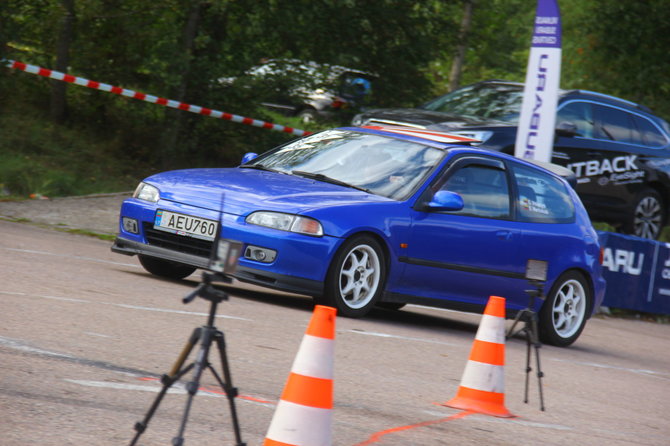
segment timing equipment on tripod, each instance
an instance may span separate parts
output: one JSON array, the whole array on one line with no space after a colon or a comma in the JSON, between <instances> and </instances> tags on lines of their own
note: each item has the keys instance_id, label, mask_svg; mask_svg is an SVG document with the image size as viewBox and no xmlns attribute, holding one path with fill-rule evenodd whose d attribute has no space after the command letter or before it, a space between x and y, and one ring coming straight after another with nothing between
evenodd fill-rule
<instances>
[{"instance_id":1,"label":"timing equipment on tripod","mask_svg":"<svg viewBox=\"0 0 670 446\"><path fill-rule=\"evenodd\" d=\"M544 375L541 369L540 356L540 349L542 345L539 340L538 327L538 318L535 309L535 299L545 300L544 287L547 276L548 263L544 261L529 259L526 266L526 272L525 276L528 281L535 289L525 290L529 297L528 307L518 312L507 334L507 339L520 333L524 333L526 340L527 347L526 354L526 375L525 382L524 403L528 403L529 383L529 375L532 370L531 363L531 346L534 347L536 359L536 374L538 381L541 412L545 410L542 383L542 379ZM524 322L523 327L515 332L514 330L518 322Z\"/></svg>"},{"instance_id":2,"label":"timing equipment on tripod","mask_svg":"<svg viewBox=\"0 0 670 446\"><path fill-rule=\"evenodd\" d=\"M193 371L192 380L186 383L187 399L177 436L172 439L172 446L182 446L184 442L184 432L194 397L200 387L200 381L204 371L209 370L225 393L229 403L236 446L247 446L242 441L234 398L239 394L233 384L226 352L224 334L213 325L218 304L228 299L228 294L214 286L214 282L230 283L232 280L226 275L233 273L237 265L243 243L221 238L223 209L223 196L221 203L221 216L212 248L209 265L210 272L203 272L201 285L182 299L184 304L192 302L197 296L211 302L206 325L194 329L169 373L161 377L162 388L142 421L135 424L136 433L129 446L134 446L145 430L163 398L171 386L189 372ZM221 363L222 377L209 361L209 355L212 343L216 343ZM199 344L199 349L192 364L184 365L196 344Z\"/></svg>"}]
</instances>

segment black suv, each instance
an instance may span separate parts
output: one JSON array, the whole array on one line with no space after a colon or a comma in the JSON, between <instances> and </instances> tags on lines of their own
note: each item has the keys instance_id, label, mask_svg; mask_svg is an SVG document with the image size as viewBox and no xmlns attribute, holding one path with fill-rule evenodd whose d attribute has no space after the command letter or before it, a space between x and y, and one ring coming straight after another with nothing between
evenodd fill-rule
<instances>
[{"instance_id":1,"label":"black suv","mask_svg":"<svg viewBox=\"0 0 670 446\"><path fill-rule=\"evenodd\" d=\"M652 239L657 239L666 221L670 192L670 125L643 106L604 94L581 90L562 90L559 97L556 122L556 133L552 162L565 166L572 170L577 178L575 188L593 220L609 223L622 232ZM464 87L437 98L415 109L375 109L355 116L351 124L356 126L380 123L442 130L479 139L482 147L513 154L524 84L504 81L484 81Z\"/></svg>"}]
</instances>

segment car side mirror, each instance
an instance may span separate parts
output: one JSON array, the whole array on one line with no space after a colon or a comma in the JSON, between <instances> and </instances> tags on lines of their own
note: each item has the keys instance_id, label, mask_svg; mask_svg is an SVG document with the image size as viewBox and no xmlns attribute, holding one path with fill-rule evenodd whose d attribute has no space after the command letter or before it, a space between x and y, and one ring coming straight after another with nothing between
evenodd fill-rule
<instances>
[{"instance_id":1,"label":"car side mirror","mask_svg":"<svg viewBox=\"0 0 670 446\"><path fill-rule=\"evenodd\" d=\"M463 198L458 194L454 192L444 190L440 190L434 194L433 198L426 206L428 211L458 211L463 209L464 205Z\"/></svg>"},{"instance_id":2,"label":"car side mirror","mask_svg":"<svg viewBox=\"0 0 670 446\"><path fill-rule=\"evenodd\" d=\"M247 152L249 153L245 153L241 161L242 166L243 165L259 156L257 155L259 154L252 152Z\"/></svg>"},{"instance_id":3,"label":"car side mirror","mask_svg":"<svg viewBox=\"0 0 670 446\"><path fill-rule=\"evenodd\" d=\"M570 137L579 136L577 125L571 122L564 121L559 123L555 130L557 136Z\"/></svg>"}]
</instances>

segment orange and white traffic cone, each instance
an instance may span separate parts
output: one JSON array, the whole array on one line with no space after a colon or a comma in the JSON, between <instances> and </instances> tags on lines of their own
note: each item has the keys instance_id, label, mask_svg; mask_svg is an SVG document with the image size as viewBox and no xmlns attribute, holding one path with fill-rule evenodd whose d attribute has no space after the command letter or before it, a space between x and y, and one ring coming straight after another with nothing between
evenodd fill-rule
<instances>
[{"instance_id":1,"label":"orange and white traffic cone","mask_svg":"<svg viewBox=\"0 0 670 446\"><path fill-rule=\"evenodd\" d=\"M514 417L504 406L505 306L505 299L497 296L490 296L475 337L468 362L463 373L461 384L455 397L442 405L500 417Z\"/></svg>"},{"instance_id":2,"label":"orange and white traffic cone","mask_svg":"<svg viewBox=\"0 0 670 446\"><path fill-rule=\"evenodd\" d=\"M265 438L263 446L330 446L332 439L333 377L334 347L336 308L316 305L311 319L299 349L283 392Z\"/></svg>"}]
</instances>

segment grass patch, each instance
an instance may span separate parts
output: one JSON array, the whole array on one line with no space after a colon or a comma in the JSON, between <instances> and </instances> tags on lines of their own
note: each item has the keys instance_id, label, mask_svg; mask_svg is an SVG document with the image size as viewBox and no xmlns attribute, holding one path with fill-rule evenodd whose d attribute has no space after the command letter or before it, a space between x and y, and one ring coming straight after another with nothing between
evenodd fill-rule
<instances>
[{"instance_id":1,"label":"grass patch","mask_svg":"<svg viewBox=\"0 0 670 446\"><path fill-rule=\"evenodd\" d=\"M4 217L0 217L0 220L5 221L16 223L32 223L32 221L26 218L22 218Z\"/></svg>"},{"instance_id":2,"label":"grass patch","mask_svg":"<svg viewBox=\"0 0 670 446\"><path fill-rule=\"evenodd\" d=\"M56 228L57 230L68 233L87 236L94 237L102 240L109 241L114 241L117 236L110 234L105 234L99 233L92 231L77 229L72 229Z\"/></svg>"},{"instance_id":3,"label":"grass patch","mask_svg":"<svg viewBox=\"0 0 670 446\"><path fill-rule=\"evenodd\" d=\"M114 241L117 235L100 233L94 231L78 229L58 227L65 224L50 225L48 224L38 223L26 218L0 217L0 221L6 221L14 223L20 223L29 224L37 227L49 229L53 229L62 232L92 237L107 241Z\"/></svg>"},{"instance_id":4,"label":"grass patch","mask_svg":"<svg viewBox=\"0 0 670 446\"><path fill-rule=\"evenodd\" d=\"M625 319L638 320L657 323L666 324L670 323L670 315L660 314L641 312L633 310L622 309L616 308L609 308L609 317L615 317Z\"/></svg>"},{"instance_id":5,"label":"grass patch","mask_svg":"<svg viewBox=\"0 0 670 446\"><path fill-rule=\"evenodd\" d=\"M0 195L4 201L36 194L51 197L77 195L83 195L132 189L140 178L146 175L145 169L130 160L124 159L118 155L118 148L114 141L102 140L92 131L85 129L52 124L47 117L42 116L35 110L25 109L23 113L0 114L0 166Z\"/></svg>"}]
</instances>

